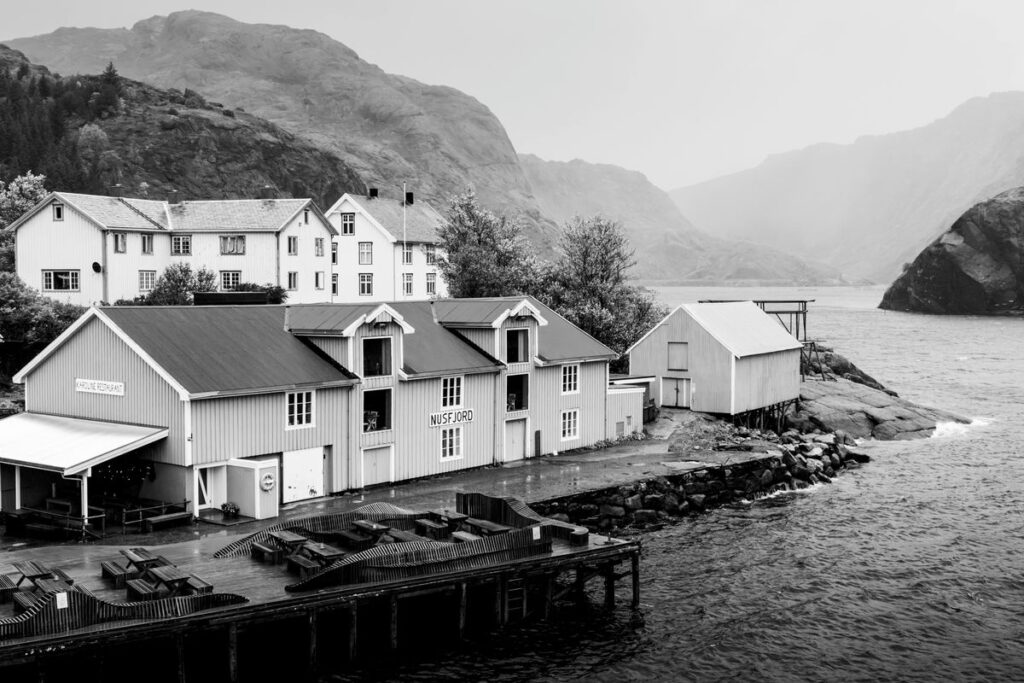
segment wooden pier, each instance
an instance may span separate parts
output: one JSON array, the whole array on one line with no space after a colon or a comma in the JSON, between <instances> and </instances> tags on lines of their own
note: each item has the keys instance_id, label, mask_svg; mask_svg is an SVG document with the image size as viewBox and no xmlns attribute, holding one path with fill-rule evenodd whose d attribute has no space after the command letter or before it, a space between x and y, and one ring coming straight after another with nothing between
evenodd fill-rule
<instances>
[{"instance_id":1,"label":"wooden pier","mask_svg":"<svg viewBox=\"0 0 1024 683\"><path fill-rule=\"evenodd\" d=\"M73 671L75 680L226 681L264 680L271 673L293 680L311 679L326 665L335 670L430 642L451 647L470 635L501 629L514 622L550 616L553 604L568 597L585 600L587 586L596 579L602 584L605 607L615 607L619 581L631 578L630 602L635 609L639 603L639 542L594 537L575 526L541 518L517 501L460 493L460 505L479 515L481 506L501 512L489 523L512 528L504 545L486 538L466 544L420 540L354 553L312 574L323 583L333 576L342 584L323 586L288 573L284 564L264 563L249 556L248 548L266 538L275 527L225 545L225 539L208 539L153 549L161 558L215 586L209 598L231 603L176 616L109 621L76 627L73 613L56 626L44 624L38 634L0 639L0 675L5 680L65 680ZM118 548L108 546L61 546L60 570L102 603L124 603L124 592L100 578L100 563L120 557ZM382 549L427 560L416 562L395 561L385 567L378 558ZM85 614L92 603L76 591L69 591L71 607ZM347 582L353 577L386 571L387 580ZM325 524L324 515L286 523L291 530L300 522ZM0 629L6 620L8 605L0 605ZM510 548L515 557L501 554L500 547ZM322 532L306 531L310 540ZM370 518L362 528L379 523ZM481 553L471 553L475 542Z\"/></svg>"}]
</instances>

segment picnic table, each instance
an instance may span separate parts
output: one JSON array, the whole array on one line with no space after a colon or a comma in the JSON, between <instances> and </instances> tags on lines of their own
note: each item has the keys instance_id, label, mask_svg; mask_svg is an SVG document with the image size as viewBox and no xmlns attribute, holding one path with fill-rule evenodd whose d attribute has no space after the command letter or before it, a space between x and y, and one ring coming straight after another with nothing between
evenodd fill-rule
<instances>
[{"instance_id":1,"label":"picnic table","mask_svg":"<svg viewBox=\"0 0 1024 683\"><path fill-rule=\"evenodd\" d=\"M477 535L488 536L505 533L512 530L513 527L475 518L468 518L464 520L464 524L474 530Z\"/></svg>"},{"instance_id":2,"label":"picnic table","mask_svg":"<svg viewBox=\"0 0 1024 683\"><path fill-rule=\"evenodd\" d=\"M149 573L156 581L158 586L162 583L168 590L170 596L174 596L187 586L189 580L191 575L172 565L163 565L159 566L154 566L149 569Z\"/></svg>"},{"instance_id":3,"label":"picnic table","mask_svg":"<svg viewBox=\"0 0 1024 683\"><path fill-rule=\"evenodd\" d=\"M35 581L35 590L40 593L45 594L64 592L72 589L74 586L61 579L45 578Z\"/></svg>"},{"instance_id":4,"label":"picnic table","mask_svg":"<svg viewBox=\"0 0 1024 683\"><path fill-rule=\"evenodd\" d=\"M455 529L461 523L468 519L468 515L449 509L436 509L428 511L430 518L448 525L450 529Z\"/></svg>"},{"instance_id":5,"label":"picnic table","mask_svg":"<svg viewBox=\"0 0 1024 683\"><path fill-rule=\"evenodd\" d=\"M292 555L299 551L309 539L297 533L285 530L269 531L269 536L281 547L285 550L288 555Z\"/></svg>"},{"instance_id":6,"label":"picnic table","mask_svg":"<svg viewBox=\"0 0 1024 683\"><path fill-rule=\"evenodd\" d=\"M12 565L15 570L21 574L21 578L17 581L16 586L20 586L26 579L34 584L41 579L53 579L54 575L53 571L44 565L33 561L26 561L24 562L16 562Z\"/></svg>"},{"instance_id":7,"label":"picnic table","mask_svg":"<svg viewBox=\"0 0 1024 683\"><path fill-rule=\"evenodd\" d=\"M155 555L150 551L144 548L137 548L123 549L119 551L127 560L129 569L134 566L141 576L149 571L154 567L167 564L167 562L163 557Z\"/></svg>"},{"instance_id":8,"label":"picnic table","mask_svg":"<svg viewBox=\"0 0 1024 683\"><path fill-rule=\"evenodd\" d=\"M322 543L308 542L301 549L314 560L322 565L326 565L347 555L346 551L330 545Z\"/></svg>"},{"instance_id":9,"label":"picnic table","mask_svg":"<svg viewBox=\"0 0 1024 683\"><path fill-rule=\"evenodd\" d=\"M370 534L376 538L389 530L389 526L368 520L362 519L354 521L352 525L357 528L357 529Z\"/></svg>"}]
</instances>

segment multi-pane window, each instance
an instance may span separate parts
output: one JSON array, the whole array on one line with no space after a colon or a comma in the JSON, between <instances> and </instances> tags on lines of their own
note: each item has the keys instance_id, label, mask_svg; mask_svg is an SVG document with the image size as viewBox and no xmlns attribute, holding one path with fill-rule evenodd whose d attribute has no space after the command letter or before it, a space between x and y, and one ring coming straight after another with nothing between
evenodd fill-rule
<instances>
[{"instance_id":1,"label":"multi-pane window","mask_svg":"<svg viewBox=\"0 0 1024 683\"><path fill-rule=\"evenodd\" d=\"M441 460L462 458L462 426L457 427L443 428L441 431Z\"/></svg>"},{"instance_id":2,"label":"multi-pane window","mask_svg":"<svg viewBox=\"0 0 1024 683\"><path fill-rule=\"evenodd\" d=\"M127 234L122 232L113 232L114 253L126 253L127 249Z\"/></svg>"},{"instance_id":3,"label":"multi-pane window","mask_svg":"<svg viewBox=\"0 0 1024 683\"><path fill-rule=\"evenodd\" d=\"M341 213L341 235L354 235L355 219L355 213Z\"/></svg>"},{"instance_id":4,"label":"multi-pane window","mask_svg":"<svg viewBox=\"0 0 1024 683\"><path fill-rule=\"evenodd\" d=\"M45 270L43 273L43 291L79 291L79 270Z\"/></svg>"},{"instance_id":5,"label":"multi-pane window","mask_svg":"<svg viewBox=\"0 0 1024 683\"><path fill-rule=\"evenodd\" d=\"M315 394L313 391L287 392L286 427L290 428L307 427L313 426L314 422L314 398Z\"/></svg>"},{"instance_id":6,"label":"multi-pane window","mask_svg":"<svg viewBox=\"0 0 1024 683\"><path fill-rule=\"evenodd\" d=\"M358 263L361 265L371 265L373 260L372 257L372 248L373 246L372 242L360 242L358 246L359 249L358 254Z\"/></svg>"},{"instance_id":7,"label":"multi-pane window","mask_svg":"<svg viewBox=\"0 0 1024 683\"><path fill-rule=\"evenodd\" d=\"M298 236L289 236L287 242L288 255L298 255Z\"/></svg>"},{"instance_id":8,"label":"multi-pane window","mask_svg":"<svg viewBox=\"0 0 1024 683\"><path fill-rule=\"evenodd\" d=\"M315 289L320 290L324 290L324 275L325 275L323 271L315 271Z\"/></svg>"},{"instance_id":9,"label":"multi-pane window","mask_svg":"<svg viewBox=\"0 0 1024 683\"><path fill-rule=\"evenodd\" d=\"M152 254L153 250L154 238L152 234L141 234L141 254Z\"/></svg>"},{"instance_id":10,"label":"multi-pane window","mask_svg":"<svg viewBox=\"0 0 1024 683\"><path fill-rule=\"evenodd\" d=\"M315 238L314 240L315 256L320 257L324 256L324 238Z\"/></svg>"},{"instance_id":11,"label":"multi-pane window","mask_svg":"<svg viewBox=\"0 0 1024 683\"><path fill-rule=\"evenodd\" d=\"M574 409L561 412L561 440L566 440L577 439L579 436L578 428L579 410Z\"/></svg>"},{"instance_id":12,"label":"multi-pane window","mask_svg":"<svg viewBox=\"0 0 1024 683\"><path fill-rule=\"evenodd\" d=\"M434 265L436 262L436 249L435 245L429 244L425 246L426 258L426 263L429 265Z\"/></svg>"},{"instance_id":13,"label":"multi-pane window","mask_svg":"<svg viewBox=\"0 0 1024 683\"><path fill-rule=\"evenodd\" d=\"M294 291L298 289L298 273L293 271L287 273L287 290Z\"/></svg>"},{"instance_id":14,"label":"multi-pane window","mask_svg":"<svg viewBox=\"0 0 1024 683\"><path fill-rule=\"evenodd\" d=\"M462 377L446 377L442 379L442 407L461 407L462 403Z\"/></svg>"},{"instance_id":15,"label":"multi-pane window","mask_svg":"<svg viewBox=\"0 0 1024 683\"><path fill-rule=\"evenodd\" d=\"M53 221L64 221L64 204L55 203L53 206Z\"/></svg>"},{"instance_id":16,"label":"multi-pane window","mask_svg":"<svg viewBox=\"0 0 1024 683\"><path fill-rule=\"evenodd\" d=\"M191 255L191 235L173 235L171 238L171 254L176 256L187 255Z\"/></svg>"},{"instance_id":17,"label":"multi-pane window","mask_svg":"<svg viewBox=\"0 0 1024 683\"><path fill-rule=\"evenodd\" d=\"M221 291L233 291L241 282L241 271L221 271Z\"/></svg>"},{"instance_id":18,"label":"multi-pane window","mask_svg":"<svg viewBox=\"0 0 1024 683\"><path fill-rule=\"evenodd\" d=\"M432 295L436 294L436 273L426 273L426 292L428 295Z\"/></svg>"},{"instance_id":19,"label":"multi-pane window","mask_svg":"<svg viewBox=\"0 0 1024 683\"><path fill-rule=\"evenodd\" d=\"M156 271L152 270L139 270L139 291L144 293L151 291L154 287L156 279Z\"/></svg>"},{"instance_id":20,"label":"multi-pane window","mask_svg":"<svg viewBox=\"0 0 1024 683\"><path fill-rule=\"evenodd\" d=\"M332 280L331 289L332 295L338 295L339 288L338 285L338 274L332 274Z\"/></svg>"},{"instance_id":21,"label":"multi-pane window","mask_svg":"<svg viewBox=\"0 0 1024 683\"><path fill-rule=\"evenodd\" d=\"M234 235L220 236L220 237L220 253L223 255L245 255L245 235Z\"/></svg>"},{"instance_id":22,"label":"multi-pane window","mask_svg":"<svg viewBox=\"0 0 1024 683\"><path fill-rule=\"evenodd\" d=\"M561 383L561 394L567 394L578 393L579 389L578 381L579 365L566 365L562 366Z\"/></svg>"},{"instance_id":23,"label":"multi-pane window","mask_svg":"<svg viewBox=\"0 0 1024 683\"><path fill-rule=\"evenodd\" d=\"M403 294L406 296L411 296L413 293L413 273L403 273Z\"/></svg>"},{"instance_id":24,"label":"multi-pane window","mask_svg":"<svg viewBox=\"0 0 1024 683\"><path fill-rule=\"evenodd\" d=\"M367 273L359 273L359 296L373 296L373 274Z\"/></svg>"},{"instance_id":25,"label":"multi-pane window","mask_svg":"<svg viewBox=\"0 0 1024 683\"><path fill-rule=\"evenodd\" d=\"M403 244L402 253L402 265L411 265L413 262L413 246L408 244Z\"/></svg>"},{"instance_id":26,"label":"multi-pane window","mask_svg":"<svg viewBox=\"0 0 1024 683\"><path fill-rule=\"evenodd\" d=\"M363 377L387 376L392 374L391 337L375 337L363 339Z\"/></svg>"},{"instance_id":27,"label":"multi-pane window","mask_svg":"<svg viewBox=\"0 0 1024 683\"><path fill-rule=\"evenodd\" d=\"M337 265L338 261L338 244L333 242L332 241L331 250L331 261L332 265Z\"/></svg>"}]
</instances>

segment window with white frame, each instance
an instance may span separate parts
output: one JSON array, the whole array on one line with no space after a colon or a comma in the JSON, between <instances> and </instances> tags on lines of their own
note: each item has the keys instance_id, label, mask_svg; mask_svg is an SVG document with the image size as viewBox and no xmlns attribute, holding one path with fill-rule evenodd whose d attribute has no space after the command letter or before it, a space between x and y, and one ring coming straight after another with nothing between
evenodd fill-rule
<instances>
[{"instance_id":1,"label":"window with white frame","mask_svg":"<svg viewBox=\"0 0 1024 683\"><path fill-rule=\"evenodd\" d=\"M565 441L579 438L578 428L579 412L578 408L561 412L561 440Z\"/></svg>"},{"instance_id":2,"label":"window with white frame","mask_svg":"<svg viewBox=\"0 0 1024 683\"><path fill-rule=\"evenodd\" d=\"M64 205L59 203L53 203L53 221L64 221Z\"/></svg>"},{"instance_id":3,"label":"window with white frame","mask_svg":"<svg viewBox=\"0 0 1024 683\"><path fill-rule=\"evenodd\" d=\"M425 245L426 261L427 265L432 265L436 264L436 245L429 244Z\"/></svg>"},{"instance_id":4,"label":"window with white frame","mask_svg":"<svg viewBox=\"0 0 1024 683\"><path fill-rule=\"evenodd\" d=\"M325 273L322 271L315 271L315 289L320 290L324 290L325 278Z\"/></svg>"},{"instance_id":5,"label":"window with white frame","mask_svg":"<svg viewBox=\"0 0 1024 683\"><path fill-rule=\"evenodd\" d=\"M221 291L233 291L241 282L241 271L220 271L221 281Z\"/></svg>"},{"instance_id":6,"label":"window with white frame","mask_svg":"<svg viewBox=\"0 0 1024 683\"><path fill-rule=\"evenodd\" d=\"M298 236L289 236L287 240L287 247L289 255L298 255Z\"/></svg>"},{"instance_id":7,"label":"window with white frame","mask_svg":"<svg viewBox=\"0 0 1024 683\"><path fill-rule=\"evenodd\" d=\"M579 368L577 363L572 365L562 365L561 386L561 394L574 394L579 392L579 386L578 382Z\"/></svg>"},{"instance_id":8,"label":"window with white frame","mask_svg":"<svg viewBox=\"0 0 1024 683\"><path fill-rule=\"evenodd\" d=\"M341 235L354 235L355 217L355 213L341 213Z\"/></svg>"},{"instance_id":9,"label":"window with white frame","mask_svg":"<svg viewBox=\"0 0 1024 683\"><path fill-rule=\"evenodd\" d=\"M113 235L114 253L126 253L127 249L127 234L123 232L115 232Z\"/></svg>"},{"instance_id":10,"label":"window with white frame","mask_svg":"<svg viewBox=\"0 0 1024 683\"><path fill-rule=\"evenodd\" d=\"M506 330L506 363L513 363L526 362L529 358L529 330L524 328Z\"/></svg>"},{"instance_id":11,"label":"window with white frame","mask_svg":"<svg viewBox=\"0 0 1024 683\"><path fill-rule=\"evenodd\" d=\"M378 390L367 390L363 392L363 432L369 432L390 430L392 426L392 389L380 389Z\"/></svg>"},{"instance_id":12,"label":"window with white frame","mask_svg":"<svg viewBox=\"0 0 1024 683\"><path fill-rule=\"evenodd\" d=\"M403 273L403 293L405 296L409 296L413 295L413 273Z\"/></svg>"},{"instance_id":13,"label":"window with white frame","mask_svg":"<svg viewBox=\"0 0 1024 683\"><path fill-rule=\"evenodd\" d=\"M154 287L156 279L156 271L152 270L139 270L139 291L144 293L146 292L150 292Z\"/></svg>"},{"instance_id":14,"label":"window with white frame","mask_svg":"<svg viewBox=\"0 0 1024 683\"><path fill-rule=\"evenodd\" d=\"M314 241L315 256L320 257L324 256L324 238L315 238Z\"/></svg>"},{"instance_id":15,"label":"window with white frame","mask_svg":"<svg viewBox=\"0 0 1024 683\"><path fill-rule=\"evenodd\" d=\"M431 272L426 274L426 292L428 295L432 295L436 294L436 273Z\"/></svg>"},{"instance_id":16,"label":"window with white frame","mask_svg":"<svg viewBox=\"0 0 1024 683\"><path fill-rule=\"evenodd\" d=\"M152 234L141 234L141 254L152 254L153 250L154 238Z\"/></svg>"},{"instance_id":17,"label":"window with white frame","mask_svg":"<svg viewBox=\"0 0 1024 683\"><path fill-rule=\"evenodd\" d=\"M373 258L372 257L372 248L373 246L372 242L359 242L358 249L358 261L359 265L372 265Z\"/></svg>"},{"instance_id":18,"label":"window with white frame","mask_svg":"<svg viewBox=\"0 0 1024 683\"><path fill-rule=\"evenodd\" d=\"M42 270L43 280L43 291L79 291L79 270Z\"/></svg>"},{"instance_id":19,"label":"window with white frame","mask_svg":"<svg viewBox=\"0 0 1024 683\"><path fill-rule=\"evenodd\" d=\"M191 255L192 251L191 249L192 239L192 235L173 235L171 238L171 255L176 256Z\"/></svg>"},{"instance_id":20,"label":"window with white frame","mask_svg":"<svg viewBox=\"0 0 1024 683\"><path fill-rule=\"evenodd\" d=\"M287 289L290 291L294 291L298 289L298 273L293 271L287 273Z\"/></svg>"},{"instance_id":21,"label":"window with white frame","mask_svg":"<svg viewBox=\"0 0 1024 683\"><path fill-rule=\"evenodd\" d=\"M338 274L332 274L331 283L331 289L332 295L338 295L339 288L338 283Z\"/></svg>"},{"instance_id":22,"label":"window with white frame","mask_svg":"<svg viewBox=\"0 0 1024 683\"><path fill-rule=\"evenodd\" d=\"M372 337L363 339L363 377L387 376L392 374L392 346L390 337Z\"/></svg>"},{"instance_id":23,"label":"window with white frame","mask_svg":"<svg viewBox=\"0 0 1024 683\"><path fill-rule=\"evenodd\" d=\"M332 265L337 265L338 261L338 244L333 242L332 241L331 250L331 261Z\"/></svg>"},{"instance_id":24,"label":"window with white frame","mask_svg":"<svg viewBox=\"0 0 1024 683\"><path fill-rule=\"evenodd\" d=\"M245 246L245 235L223 235L219 237L220 243L220 253L223 255L243 255L246 253Z\"/></svg>"},{"instance_id":25,"label":"window with white frame","mask_svg":"<svg viewBox=\"0 0 1024 683\"><path fill-rule=\"evenodd\" d=\"M359 296L373 296L373 274L369 273L359 273Z\"/></svg>"},{"instance_id":26,"label":"window with white frame","mask_svg":"<svg viewBox=\"0 0 1024 683\"><path fill-rule=\"evenodd\" d=\"M288 392L286 396L286 428L292 428L310 427L314 426L314 409L315 391L300 391L298 392Z\"/></svg>"},{"instance_id":27,"label":"window with white frame","mask_svg":"<svg viewBox=\"0 0 1024 683\"><path fill-rule=\"evenodd\" d=\"M462 406L462 376L448 377L442 378L442 407L449 408Z\"/></svg>"},{"instance_id":28,"label":"window with white frame","mask_svg":"<svg viewBox=\"0 0 1024 683\"><path fill-rule=\"evenodd\" d=\"M413 262L413 246L408 244L403 244L402 253L402 265L411 265Z\"/></svg>"},{"instance_id":29,"label":"window with white frame","mask_svg":"<svg viewBox=\"0 0 1024 683\"><path fill-rule=\"evenodd\" d=\"M462 457L462 426L441 429L441 454L440 456L442 460L457 459Z\"/></svg>"}]
</instances>

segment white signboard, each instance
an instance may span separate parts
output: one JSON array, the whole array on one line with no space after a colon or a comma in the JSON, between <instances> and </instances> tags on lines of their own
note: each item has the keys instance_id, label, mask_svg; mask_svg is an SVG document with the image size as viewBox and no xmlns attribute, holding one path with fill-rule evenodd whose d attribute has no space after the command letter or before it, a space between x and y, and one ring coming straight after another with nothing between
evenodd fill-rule
<instances>
[{"instance_id":1,"label":"white signboard","mask_svg":"<svg viewBox=\"0 0 1024 683\"><path fill-rule=\"evenodd\" d=\"M76 392L91 393L118 396L124 396L125 390L125 383L88 379L76 378L75 383L75 388Z\"/></svg>"},{"instance_id":2,"label":"white signboard","mask_svg":"<svg viewBox=\"0 0 1024 683\"><path fill-rule=\"evenodd\" d=\"M474 411L471 409L463 409L461 410L444 411L430 414L428 427L439 427L470 423L474 420Z\"/></svg>"}]
</instances>

